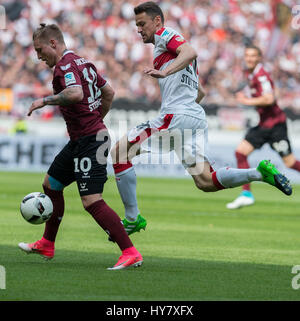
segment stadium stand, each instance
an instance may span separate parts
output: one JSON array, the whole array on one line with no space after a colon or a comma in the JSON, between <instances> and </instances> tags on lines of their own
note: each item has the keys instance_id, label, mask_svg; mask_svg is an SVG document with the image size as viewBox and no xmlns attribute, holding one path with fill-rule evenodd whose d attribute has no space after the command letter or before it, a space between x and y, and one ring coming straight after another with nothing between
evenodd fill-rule
<instances>
[{"instance_id":1,"label":"stadium stand","mask_svg":"<svg viewBox=\"0 0 300 321\"><path fill-rule=\"evenodd\" d=\"M51 83L51 70L47 70L43 64L38 62L36 55L31 44L32 30L42 22L50 23L55 22L61 26L70 49L75 49L77 53L95 62L99 70L116 91L115 99L130 100L123 108L136 109L136 105L140 102L142 108L158 109L160 96L156 80L141 75L143 68L152 64L152 45L144 46L136 30L134 19L133 7L141 1L95 0L4 0L3 4L7 14L7 30L0 30L0 113L17 117L24 114L33 98L49 94L52 90ZM231 91L236 87L242 76L241 72L243 48L246 43L253 42L262 48L270 69L276 82L279 105L293 117L300 118L300 33L290 27L291 9L294 1L245 1L227 0L199 1L190 0L178 1L167 0L159 2L166 15L166 25L179 29L198 51L198 63L200 75L207 94L204 102L207 106L208 114L210 106L214 109L216 105L224 106L234 104ZM56 108L49 107L41 112L39 118L50 119L58 114Z\"/></svg>"}]
</instances>

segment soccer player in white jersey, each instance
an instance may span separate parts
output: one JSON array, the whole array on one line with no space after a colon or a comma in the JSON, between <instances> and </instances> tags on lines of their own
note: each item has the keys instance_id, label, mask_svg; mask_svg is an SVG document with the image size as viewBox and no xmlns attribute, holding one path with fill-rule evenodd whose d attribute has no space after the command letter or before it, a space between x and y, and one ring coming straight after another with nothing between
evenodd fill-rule
<instances>
[{"instance_id":1,"label":"soccer player in white jersey","mask_svg":"<svg viewBox=\"0 0 300 321\"><path fill-rule=\"evenodd\" d=\"M133 157L144 152L146 142L164 133L168 133L176 138L181 134L183 138L181 147L170 144L170 150L174 150L185 168L192 177L197 188L205 192L212 192L227 188L237 187L252 181L263 181L276 187L289 196L292 192L292 188L287 179L268 161L261 161L257 168L239 169L224 167L215 171L211 166L207 153L207 123L204 110L199 104L204 94L198 80L197 61L197 54L191 45L187 43L181 34L169 27L164 27L164 15L159 6L153 2L145 2L134 8L137 30L145 44L150 43L154 44L154 66L144 70L145 75L157 78L160 86L162 102L159 116L130 130L111 150L117 186L125 208L125 216L123 223L128 235L146 228L147 222L140 214L137 203L136 192L136 175L131 161ZM187 138L183 135L187 129L191 134Z\"/></svg>"}]
</instances>

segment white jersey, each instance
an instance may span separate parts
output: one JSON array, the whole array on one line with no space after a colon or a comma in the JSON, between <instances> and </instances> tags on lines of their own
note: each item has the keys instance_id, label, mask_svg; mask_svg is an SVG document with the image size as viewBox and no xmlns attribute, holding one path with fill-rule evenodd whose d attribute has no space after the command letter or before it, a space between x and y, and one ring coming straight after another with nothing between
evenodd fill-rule
<instances>
[{"instance_id":1,"label":"white jersey","mask_svg":"<svg viewBox=\"0 0 300 321\"><path fill-rule=\"evenodd\" d=\"M161 111L162 114L184 114L196 117L201 119L205 119L205 113L203 108L195 102L198 94L198 78L197 63L196 58L189 66L167 77L158 79L160 87L162 100ZM186 41L180 34L173 29L168 27L163 27L155 33L154 63L154 68L158 70L163 70L174 61L177 56L176 49Z\"/></svg>"}]
</instances>

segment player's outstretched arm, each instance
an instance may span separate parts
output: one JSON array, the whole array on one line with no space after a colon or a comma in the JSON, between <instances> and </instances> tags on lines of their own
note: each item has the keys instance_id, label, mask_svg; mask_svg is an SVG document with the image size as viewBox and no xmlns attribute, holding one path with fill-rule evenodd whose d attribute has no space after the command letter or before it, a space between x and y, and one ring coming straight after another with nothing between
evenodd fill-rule
<instances>
[{"instance_id":1,"label":"player's outstretched arm","mask_svg":"<svg viewBox=\"0 0 300 321\"><path fill-rule=\"evenodd\" d=\"M40 109L41 108L47 105L57 105L64 106L76 103L82 100L84 95L82 89L79 85L75 87L70 87L65 89L58 94L42 98L34 101L31 106L27 115L30 116L34 110Z\"/></svg>"},{"instance_id":2,"label":"player's outstretched arm","mask_svg":"<svg viewBox=\"0 0 300 321\"><path fill-rule=\"evenodd\" d=\"M107 82L105 86L101 88L101 115L103 120L104 118L109 111L112 103L113 99L115 93L113 89Z\"/></svg>"},{"instance_id":3,"label":"player's outstretched arm","mask_svg":"<svg viewBox=\"0 0 300 321\"><path fill-rule=\"evenodd\" d=\"M43 98L44 104L45 105L57 105L64 106L80 102L83 98L84 96L83 91L81 86L76 86L72 87L66 88L64 90L59 93L59 94L46 97Z\"/></svg>"},{"instance_id":4,"label":"player's outstretched arm","mask_svg":"<svg viewBox=\"0 0 300 321\"><path fill-rule=\"evenodd\" d=\"M243 105L252 106L267 107L271 105L275 102L275 97L273 93L267 93L261 96L257 97L248 98L242 93L240 92L236 94L236 98L237 102Z\"/></svg>"},{"instance_id":5,"label":"player's outstretched arm","mask_svg":"<svg viewBox=\"0 0 300 321\"><path fill-rule=\"evenodd\" d=\"M187 67L193 60L197 58L197 54L193 47L187 43L183 43L183 44L179 46L176 50L177 56L172 63L163 70L158 70L151 68L146 69L145 68L144 73L149 75L155 78L164 78L181 70Z\"/></svg>"}]
</instances>

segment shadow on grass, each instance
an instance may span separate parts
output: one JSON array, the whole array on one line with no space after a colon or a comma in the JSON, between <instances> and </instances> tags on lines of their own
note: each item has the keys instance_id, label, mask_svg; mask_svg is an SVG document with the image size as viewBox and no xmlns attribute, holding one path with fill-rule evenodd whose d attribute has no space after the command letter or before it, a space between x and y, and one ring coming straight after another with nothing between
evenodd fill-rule
<instances>
[{"instance_id":1,"label":"shadow on grass","mask_svg":"<svg viewBox=\"0 0 300 321\"><path fill-rule=\"evenodd\" d=\"M58 249L54 259L47 262L37 255L27 255L23 253L16 247L4 245L0 245L0 264L6 268L6 290L0 290L0 301L11 300L47 300L66 301L71 300L128 301L149 300L153 301L176 300L192 301L233 300L300 300L300 290L293 290L291 284L292 279L291 266L271 265L231 262L203 261L188 259L144 256L144 264L141 268L118 271L107 271L106 268L113 265L117 259L115 254L91 252L73 251Z\"/></svg>"}]
</instances>

